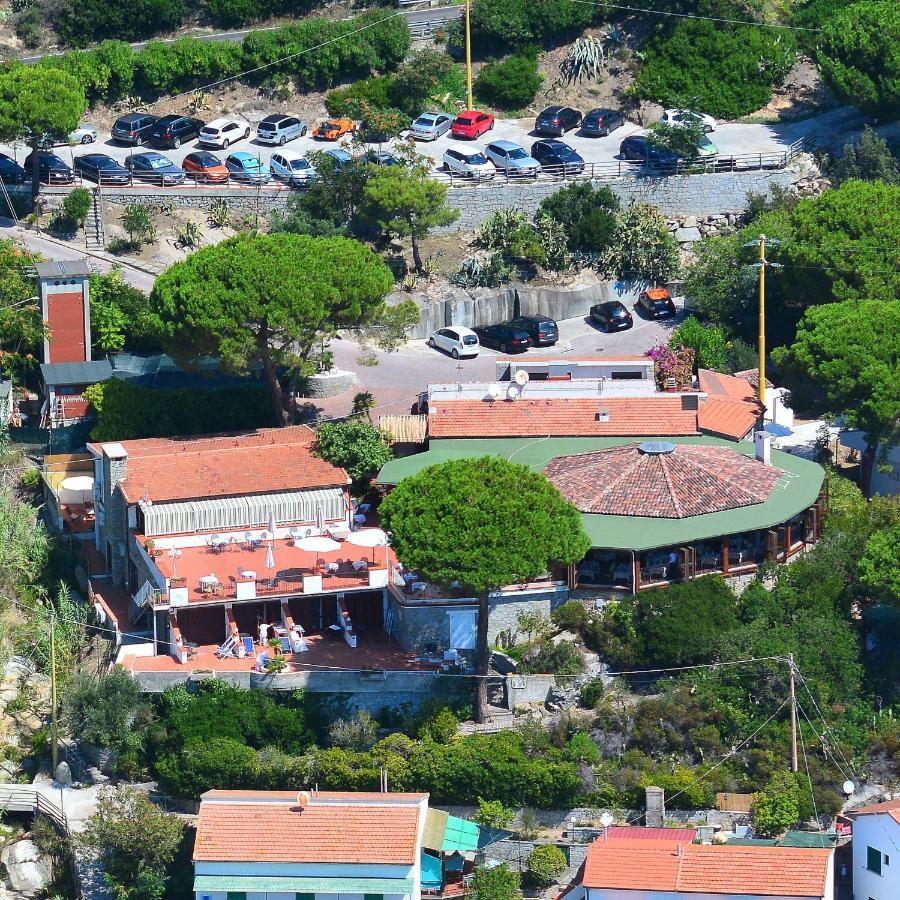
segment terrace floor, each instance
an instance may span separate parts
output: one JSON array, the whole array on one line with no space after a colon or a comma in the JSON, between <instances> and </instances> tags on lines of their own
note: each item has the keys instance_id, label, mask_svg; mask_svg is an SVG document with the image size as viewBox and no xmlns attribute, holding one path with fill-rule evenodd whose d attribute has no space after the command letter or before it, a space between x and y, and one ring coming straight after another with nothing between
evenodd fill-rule
<instances>
[{"instance_id":1,"label":"terrace floor","mask_svg":"<svg viewBox=\"0 0 900 900\"><path fill-rule=\"evenodd\" d=\"M417 660L414 654L404 651L384 634L372 631L359 637L357 648L352 648L341 638L336 639L317 633L304 635L310 650L303 653L283 654L293 671L326 671L330 669L351 670L379 670L435 671L440 665ZM120 662L132 672L186 672L192 670L203 670L217 672L230 672L251 671L256 663L254 657L218 659L215 654L218 645L199 645L186 664L182 665L169 656L145 657L125 656ZM256 646L257 652L263 648Z\"/></svg>"}]
</instances>

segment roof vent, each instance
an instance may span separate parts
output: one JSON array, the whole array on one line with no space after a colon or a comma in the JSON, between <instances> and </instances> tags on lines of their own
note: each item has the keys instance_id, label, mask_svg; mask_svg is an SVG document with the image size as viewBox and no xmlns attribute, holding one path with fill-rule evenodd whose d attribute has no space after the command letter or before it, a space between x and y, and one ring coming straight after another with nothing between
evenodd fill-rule
<instances>
[{"instance_id":1,"label":"roof vent","mask_svg":"<svg viewBox=\"0 0 900 900\"><path fill-rule=\"evenodd\" d=\"M600 409L597 414L597 421L602 422L609 422L609 418L610 418L608 410Z\"/></svg>"},{"instance_id":2,"label":"roof vent","mask_svg":"<svg viewBox=\"0 0 900 900\"><path fill-rule=\"evenodd\" d=\"M681 395L681 404L683 410L699 410L699 396L695 393L686 393Z\"/></svg>"},{"instance_id":3,"label":"roof vent","mask_svg":"<svg viewBox=\"0 0 900 900\"><path fill-rule=\"evenodd\" d=\"M647 455L662 455L669 454L675 451L676 447L674 443L662 441L654 441L652 442L644 442L639 445L639 451Z\"/></svg>"}]
</instances>

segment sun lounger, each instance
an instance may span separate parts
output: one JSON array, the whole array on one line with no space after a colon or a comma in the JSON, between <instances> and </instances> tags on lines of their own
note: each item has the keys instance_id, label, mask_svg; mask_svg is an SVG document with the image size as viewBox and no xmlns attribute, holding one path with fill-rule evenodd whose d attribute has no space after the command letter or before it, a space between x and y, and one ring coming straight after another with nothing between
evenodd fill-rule
<instances>
[{"instance_id":1,"label":"sun lounger","mask_svg":"<svg viewBox=\"0 0 900 900\"><path fill-rule=\"evenodd\" d=\"M234 636L230 635L218 649L215 654L217 658L223 659L232 656L237 642Z\"/></svg>"}]
</instances>

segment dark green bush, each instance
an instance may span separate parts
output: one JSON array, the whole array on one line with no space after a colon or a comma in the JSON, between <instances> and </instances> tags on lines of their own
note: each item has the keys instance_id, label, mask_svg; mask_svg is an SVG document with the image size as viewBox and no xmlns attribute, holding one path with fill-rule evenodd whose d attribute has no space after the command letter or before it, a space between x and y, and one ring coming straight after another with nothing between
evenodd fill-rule
<instances>
[{"instance_id":1,"label":"dark green bush","mask_svg":"<svg viewBox=\"0 0 900 900\"><path fill-rule=\"evenodd\" d=\"M63 202L62 209L64 215L75 222L79 225L83 224L92 205L92 195L89 189L82 187L76 187L66 196Z\"/></svg>"},{"instance_id":2,"label":"dark green bush","mask_svg":"<svg viewBox=\"0 0 900 900\"><path fill-rule=\"evenodd\" d=\"M538 70L536 54L528 53L520 53L500 60L487 63L479 72L475 84L475 91L480 99L492 107L502 110L520 110L533 101L541 85L543 79Z\"/></svg>"},{"instance_id":3,"label":"dark green bush","mask_svg":"<svg viewBox=\"0 0 900 900\"><path fill-rule=\"evenodd\" d=\"M584 708L591 709L596 707L600 700L602 700L605 694L605 688L601 678L595 678L583 686L580 693L580 703Z\"/></svg>"},{"instance_id":4,"label":"dark green bush","mask_svg":"<svg viewBox=\"0 0 900 900\"><path fill-rule=\"evenodd\" d=\"M26 48L32 49L39 46L42 37L44 17L40 8L36 3L29 6L15 17L14 22L15 32Z\"/></svg>"},{"instance_id":5,"label":"dark green bush","mask_svg":"<svg viewBox=\"0 0 900 900\"><path fill-rule=\"evenodd\" d=\"M527 859L527 878L535 887L546 888L553 884L566 868L567 864L566 856L560 848L551 844L536 847L529 855Z\"/></svg>"},{"instance_id":6,"label":"dark green bush","mask_svg":"<svg viewBox=\"0 0 900 900\"><path fill-rule=\"evenodd\" d=\"M570 250L599 253L609 244L615 235L616 225L615 213L620 209L619 200L607 186L597 188L587 182L574 182L540 202L539 214L548 214L561 223L565 229Z\"/></svg>"},{"instance_id":7,"label":"dark green bush","mask_svg":"<svg viewBox=\"0 0 900 900\"><path fill-rule=\"evenodd\" d=\"M524 663L522 667L522 672L537 674L572 675L581 674L586 670L585 662L583 657L570 642L561 640L557 642L547 641L541 645L534 658Z\"/></svg>"},{"instance_id":8,"label":"dark green bush","mask_svg":"<svg viewBox=\"0 0 900 900\"><path fill-rule=\"evenodd\" d=\"M555 608L551 614L551 620L558 628L580 634L587 624L589 616L584 604L576 600L570 600Z\"/></svg>"},{"instance_id":9,"label":"dark green bush","mask_svg":"<svg viewBox=\"0 0 900 900\"><path fill-rule=\"evenodd\" d=\"M163 752L156 757L155 766L158 777L167 790L180 797L196 798L209 789L247 789L255 787L259 776L259 766L254 749L235 739L215 737L208 740L188 745L183 753Z\"/></svg>"},{"instance_id":10,"label":"dark green bush","mask_svg":"<svg viewBox=\"0 0 900 900\"><path fill-rule=\"evenodd\" d=\"M471 11L471 27L473 43L480 52L495 52L505 50L516 50L550 41L563 41L570 32L581 29L590 24L595 11L591 6L566 0L473 0Z\"/></svg>"},{"instance_id":11,"label":"dark green bush","mask_svg":"<svg viewBox=\"0 0 900 900\"><path fill-rule=\"evenodd\" d=\"M71 46L81 46L107 38L114 38L133 41L174 30L181 25L187 12L187 7L183 0L132 0L128 4L109 0L69 0L62 4L54 20L54 27L62 39Z\"/></svg>"},{"instance_id":12,"label":"dark green bush","mask_svg":"<svg viewBox=\"0 0 900 900\"><path fill-rule=\"evenodd\" d=\"M796 41L789 31L748 26L736 26L698 20L685 20L649 40L643 48L645 63L634 84L634 92L641 98L668 105L687 97L697 110L726 120L754 112L770 100L772 85L780 82L796 58Z\"/></svg>"}]
</instances>

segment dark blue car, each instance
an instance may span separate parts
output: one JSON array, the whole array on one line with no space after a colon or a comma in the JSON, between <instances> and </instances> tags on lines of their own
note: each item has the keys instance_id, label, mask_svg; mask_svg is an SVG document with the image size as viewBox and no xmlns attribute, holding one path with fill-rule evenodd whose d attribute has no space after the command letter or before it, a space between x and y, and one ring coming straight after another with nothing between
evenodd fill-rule
<instances>
[{"instance_id":1,"label":"dark blue car","mask_svg":"<svg viewBox=\"0 0 900 900\"><path fill-rule=\"evenodd\" d=\"M548 169L551 174L579 174L584 171L585 161L575 150L563 141L555 139L546 139L533 142L531 149L531 156L539 162L543 168Z\"/></svg>"},{"instance_id":2,"label":"dark blue car","mask_svg":"<svg viewBox=\"0 0 900 900\"><path fill-rule=\"evenodd\" d=\"M0 181L6 184L20 184L27 180L29 176L23 167L17 163L10 157L4 154L0 154Z\"/></svg>"},{"instance_id":3,"label":"dark blue car","mask_svg":"<svg viewBox=\"0 0 900 900\"><path fill-rule=\"evenodd\" d=\"M151 151L138 154L130 155L126 160L126 167L131 170L134 180L148 182L162 186L174 184L181 184L185 179L185 172L164 155Z\"/></svg>"},{"instance_id":4,"label":"dark blue car","mask_svg":"<svg viewBox=\"0 0 900 900\"><path fill-rule=\"evenodd\" d=\"M645 135L639 135L626 138L620 143L620 154L623 160L639 162L661 168L674 168L679 160L679 156L674 152L652 143L649 137Z\"/></svg>"},{"instance_id":5,"label":"dark blue car","mask_svg":"<svg viewBox=\"0 0 900 900\"><path fill-rule=\"evenodd\" d=\"M83 176L99 184L115 184L122 185L129 184L131 180L131 174L128 169L106 154L96 153L90 153L74 158L74 169Z\"/></svg>"}]
</instances>

